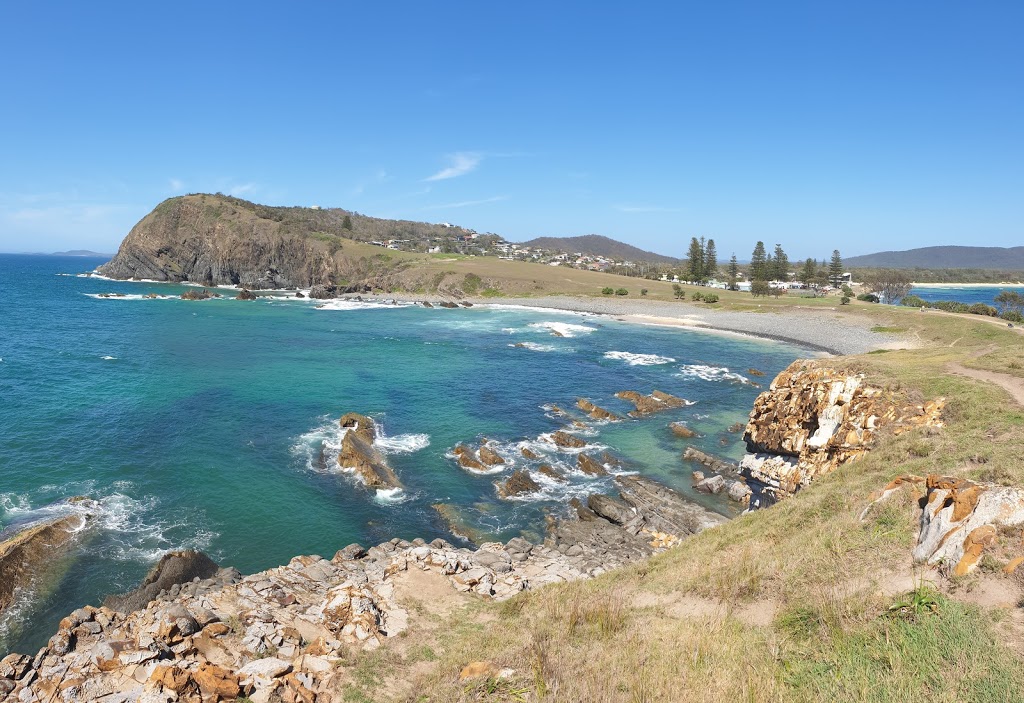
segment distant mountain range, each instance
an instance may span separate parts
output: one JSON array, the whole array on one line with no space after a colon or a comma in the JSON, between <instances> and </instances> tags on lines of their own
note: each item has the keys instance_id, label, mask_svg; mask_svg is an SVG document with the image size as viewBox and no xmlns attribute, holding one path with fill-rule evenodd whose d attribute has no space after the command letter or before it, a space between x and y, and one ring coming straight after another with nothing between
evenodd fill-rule
<instances>
[{"instance_id":1,"label":"distant mountain range","mask_svg":"<svg viewBox=\"0 0 1024 703\"><path fill-rule=\"evenodd\" d=\"M966 269L996 269L1006 271L1024 271L1024 246L1008 248L997 247L947 246L934 246L901 251L887 251L845 259L844 264L849 268L943 269L947 268Z\"/></svg>"},{"instance_id":2,"label":"distant mountain range","mask_svg":"<svg viewBox=\"0 0 1024 703\"><path fill-rule=\"evenodd\" d=\"M523 242L524 246L563 251L572 253L577 252L594 256L601 256L617 260L644 261L653 263L674 264L678 263L678 259L648 251L630 245L604 236L592 234L583 236L567 237L542 237Z\"/></svg>"}]
</instances>

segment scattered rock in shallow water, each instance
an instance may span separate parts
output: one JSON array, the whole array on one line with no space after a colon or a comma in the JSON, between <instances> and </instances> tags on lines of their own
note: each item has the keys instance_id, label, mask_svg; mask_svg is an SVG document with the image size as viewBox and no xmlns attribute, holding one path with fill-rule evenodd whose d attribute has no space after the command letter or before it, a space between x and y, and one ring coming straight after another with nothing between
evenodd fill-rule
<instances>
[{"instance_id":1,"label":"scattered rock in shallow water","mask_svg":"<svg viewBox=\"0 0 1024 703\"><path fill-rule=\"evenodd\" d=\"M611 421L620 421L622 418L594 404L589 400L582 398L577 398L577 407L593 419Z\"/></svg>"},{"instance_id":2,"label":"scattered rock in shallow water","mask_svg":"<svg viewBox=\"0 0 1024 703\"><path fill-rule=\"evenodd\" d=\"M468 308L473 307L473 303L466 301L464 301L461 303L463 307Z\"/></svg>"},{"instance_id":3,"label":"scattered rock in shallow water","mask_svg":"<svg viewBox=\"0 0 1024 703\"><path fill-rule=\"evenodd\" d=\"M669 428L675 436L682 438L692 438L697 436L697 433L682 422L673 422L669 424Z\"/></svg>"},{"instance_id":4,"label":"scattered rock in shallow water","mask_svg":"<svg viewBox=\"0 0 1024 703\"><path fill-rule=\"evenodd\" d=\"M301 291L297 291L295 295L296 298L306 298L305 293L304 295Z\"/></svg>"},{"instance_id":5,"label":"scattered rock in shallow water","mask_svg":"<svg viewBox=\"0 0 1024 703\"><path fill-rule=\"evenodd\" d=\"M458 303L444 301L437 304L443 308L454 309L459 307Z\"/></svg>"},{"instance_id":6,"label":"scattered rock in shallow water","mask_svg":"<svg viewBox=\"0 0 1024 703\"><path fill-rule=\"evenodd\" d=\"M577 466L579 470L588 475L595 476L602 476L608 474L604 466L594 459L586 454L580 453L577 457Z\"/></svg>"},{"instance_id":7,"label":"scattered rock in shallow water","mask_svg":"<svg viewBox=\"0 0 1024 703\"><path fill-rule=\"evenodd\" d=\"M487 535L481 530L467 521L458 505L439 503L431 506L440 516L453 534L475 544L481 544L487 541Z\"/></svg>"},{"instance_id":8,"label":"scattered rock in shallow water","mask_svg":"<svg viewBox=\"0 0 1024 703\"><path fill-rule=\"evenodd\" d=\"M727 482L727 487L726 491L729 499L742 504L748 504L751 496L752 490L744 481L738 480Z\"/></svg>"},{"instance_id":9,"label":"scattered rock in shallow water","mask_svg":"<svg viewBox=\"0 0 1024 703\"><path fill-rule=\"evenodd\" d=\"M434 306L433 304L428 301L422 301L421 305L426 308L433 308Z\"/></svg>"},{"instance_id":10,"label":"scattered rock in shallow water","mask_svg":"<svg viewBox=\"0 0 1024 703\"><path fill-rule=\"evenodd\" d=\"M371 419L357 413L347 413L339 421L341 427L348 429L343 439L337 461L340 468L352 470L359 476L366 486L376 489L387 489L404 488L401 482L382 454L376 448L373 443L376 438L375 425Z\"/></svg>"},{"instance_id":11,"label":"scattered rock in shallow water","mask_svg":"<svg viewBox=\"0 0 1024 703\"><path fill-rule=\"evenodd\" d=\"M201 290L188 290L181 294L180 298L183 300L188 300L192 301L205 300L215 297L210 291L205 288Z\"/></svg>"},{"instance_id":12,"label":"scattered rock in shallow water","mask_svg":"<svg viewBox=\"0 0 1024 703\"><path fill-rule=\"evenodd\" d=\"M548 464L541 464L537 469L539 473L540 473L559 482L567 482L563 474Z\"/></svg>"},{"instance_id":13,"label":"scattered rock in shallow water","mask_svg":"<svg viewBox=\"0 0 1024 703\"><path fill-rule=\"evenodd\" d=\"M757 369L753 368L748 368L747 372L750 376L761 377L765 376L765 373Z\"/></svg>"},{"instance_id":14,"label":"scattered rock in shallow water","mask_svg":"<svg viewBox=\"0 0 1024 703\"><path fill-rule=\"evenodd\" d=\"M524 458L532 460L536 460L540 459L540 456L528 448L523 446L520 451Z\"/></svg>"},{"instance_id":15,"label":"scattered rock in shallow water","mask_svg":"<svg viewBox=\"0 0 1024 703\"><path fill-rule=\"evenodd\" d=\"M257 296L249 290L244 288L239 291L236 297L237 300L252 301L257 299Z\"/></svg>"},{"instance_id":16,"label":"scattered rock in shallow water","mask_svg":"<svg viewBox=\"0 0 1024 703\"><path fill-rule=\"evenodd\" d=\"M492 466L505 464L505 460L496 452L486 445L482 445L478 453L480 461L487 466Z\"/></svg>"},{"instance_id":17,"label":"scattered rock in shallow water","mask_svg":"<svg viewBox=\"0 0 1024 703\"><path fill-rule=\"evenodd\" d=\"M726 482L723 476L715 475L704 479L697 483L694 489L700 492L716 495L724 490Z\"/></svg>"},{"instance_id":18,"label":"scattered rock in shallow water","mask_svg":"<svg viewBox=\"0 0 1024 703\"><path fill-rule=\"evenodd\" d=\"M317 284L310 287L309 298L314 299L331 299L336 297L337 289L335 286L330 286L323 284Z\"/></svg>"},{"instance_id":19,"label":"scattered rock in shallow water","mask_svg":"<svg viewBox=\"0 0 1024 703\"><path fill-rule=\"evenodd\" d=\"M498 492L500 497L505 498L513 497L526 493L531 493L539 491L540 487L527 471L521 469L514 472L504 481L498 484Z\"/></svg>"},{"instance_id":20,"label":"scattered rock in shallow water","mask_svg":"<svg viewBox=\"0 0 1024 703\"><path fill-rule=\"evenodd\" d=\"M487 471L487 467L478 459L472 449L463 445L458 445L452 449L452 453L456 456L458 462L461 467L471 470L481 472Z\"/></svg>"},{"instance_id":21,"label":"scattered rock in shallow water","mask_svg":"<svg viewBox=\"0 0 1024 703\"><path fill-rule=\"evenodd\" d=\"M704 480L705 474L701 471L693 471L691 474L691 479L694 484L698 483Z\"/></svg>"},{"instance_id":22,"label":"scattered rock in shallow water","mask_svg":"<svg viewBox=\"0 0 1024 703\"><path fill-rule=\"evenodd\" d=\"M618 398L633 403L636 409L628 414L634 417L640 417L669 409L682 407L693 404L686 400L654 389L651 395L645 396L635 391L621 391L615 394Z\"/></svg>"},{"instance_id":23,"label":"scattered rock in shallow water","mask_svg":"<svg viewBox=\"0 0 1024 703\"><path fill-rule=\"evenodd\" d=\"M736 474L739 469L737 465L706 453L693 447L687 447L682 456L683 460L697 463L719 473Z\"/></svg>"},{"instance_id":24,"label":"scattered rock in shallow water","mask_svg":"<svg viewBox=\"0 0 1024 703\"><path fill-rule=\"evenodd\" d=\"M557 446L565 448L581 448L586 446L586 442L579 438L564 431L559 430L550 435L550 440Z\"/></svg>"},{"instance_id":25,"label":"scattered rock in shallow water","mask_svg":"<svg viewBox=\"0 0 1024 703\"><path fill-rule=\"evenodd\" d=\"M745 424L741 422L737 422L729 426L726 430L730 433L738 433L743 431L745 427Z\"/></svg>"}]
</instances>

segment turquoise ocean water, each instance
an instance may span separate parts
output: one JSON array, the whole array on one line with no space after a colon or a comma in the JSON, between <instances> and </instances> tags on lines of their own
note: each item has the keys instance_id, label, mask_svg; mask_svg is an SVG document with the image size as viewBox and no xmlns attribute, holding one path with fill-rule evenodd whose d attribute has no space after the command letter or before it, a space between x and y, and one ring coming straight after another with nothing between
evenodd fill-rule
<instances>
[{"instance_id":1,"label":"turquoise ocean water","mask_svg":"<svg viewBox=\"0 0 1024 703\"><path fill-rule=\"evenodd\" d=\"M1015 291L1024 295L1024 286L929 286L925 287L914 287L910 293L930 302L945 301L954 301L968 304L981 303L995 306L994 299L1003 290Z\"/></svg>"},{"instance_id":2,"label":"turquoise ocean water","mask_svg":"<svg viewBox=\"0 0 1024 703\"><path fill-rule=\"evenodd\" d=\"M517 468L529 464L518 454L519 446L543 447L538 436L565 425L544 408L550 403L569 409L580 395L621 414L631 408L612 396L619 389L662 390L696 401L694 405L641 420L593 427L586 439L629 460L629 468L665 482L725 514L735 510L722 499L692 493L681 451L687 446L666 428L671 420L685 420L703 436L690 442L705 450L736 458L742 454L741 438L725 429L745 419L759 387L796 358L811 354L792 345L710 333L621 323L606 317L514 308L433 309L316 302L285 297L187 302L174 297L147 299L144 295L178 296L183 286L112 281L81 275L103 262L97 259L0 255L0 530L68 510L52 503L82 494L99 500L103 509L94 526L80 537L59 579L38 589L0 621L0 653L38 648L69 610L133 587L166 549L202 548L220 562L250 573L286 562L297 553L329 555L352 541L369 545L395 536L458 539L430 506L439 502L458 505L468 523L496 539L542 535L544 514L564 511L569 498L612 489L609 480L572 475L568 487L545 483L542 495L519 501L499 501L493 484L513 469L486 476L468 474L445 454L456 444L488 437ZM391 497L369 492L336 467L331 449L340 443L335 421L348 410L369 414L379 421L387 438L380 443L407 489ZM547 451L546 461L571 468L575 456ZM124 293L124 298L99 298L99 293ZM764 378L748 375L748 367L764 371Z\"/></svg>"}]
</instances>

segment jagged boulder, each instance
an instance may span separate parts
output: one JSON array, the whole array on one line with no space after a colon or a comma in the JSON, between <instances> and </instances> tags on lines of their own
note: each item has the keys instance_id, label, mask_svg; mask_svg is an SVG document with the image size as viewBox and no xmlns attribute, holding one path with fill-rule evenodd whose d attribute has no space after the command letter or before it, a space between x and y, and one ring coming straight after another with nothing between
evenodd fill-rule
<instances>
[{"instance_id":1,"label":"jagged boulder","mask_svg":"<svg viewBox=\"0 0 1024 703\"><path fill-rule=\"evenodd\" d=\"M484 472L489 469L481 462L474 451L469 447L462 445L457 445L452 449L452 453L456 456L457 461L460 466L471 471Z\"/></svg>"},{"instance_id":2,"label":"jagged boulder","mask_svg":"<svg viewBox=\"0 0 1024 703\"><path fill-rule=\"evenodd\" d=\"M336 297L337 289L335 286L330 286L323 284L318 284L311 286L308 296L312 299L330 299Z\"/></svg>"},{"instance_id":3,"label":"jagged boulder","mask_svg":"<svg viewBox=\"0 0 1024 703\"><path fill-rule=\"evenodd\" d=\"M694 488L700 492L716 495L724 490L726 486L725 478L719 475L715 475L703 479L696 484Z\"/></svg>"},{"instance_id":4,"label":"jagged boulder","mask_svg":"<svg viewBox=\"0 0 1024 703\"><path fill-rule=\"evenodd\" d=\"M929 475L926 482L927 494L922 512L919 539L913 554L915 560L932 564L942 563L951 567L953 575L962 576L974 569L986 549L997 542L999 528L1018 526L1024 524L1024 489L972 482L965 479L934 475Z\"/></svg>"},{"instance_id":5,"label":"jagged boulder","mask_svg":"<svg viewBox=\"0 0 1024 703\"><path fill-rule=\"evenodd\" d=\"M505 460L496 452L485 444L480 447L478 454L480 461L487 466L492 466L505 464Z\"/></svg>"},{"instance_id":6,"label":"jagged boulder","mask_svg":"<svg viewBox=\"0 0 1024 703\"><path fill-rule=\"evenodd\" d=\"M376 437L375 425L370 418L356 413L348 413L340 419L341 427L348 429L343 439L337 461L341 468L354 471L367 487L377 489L390 489L403 488L402 483L379 450L373 444Z\"/></svg>"},{"instance_id":7,"label":"jagged boulder","mask_svg":"<svg viewBox=\"0 0 1024 703\"><path fill-rule=\"evenodd\" d=\"M540 487L527 471L521 469L514 472L504 481L498 484L498 492L500 497L505 498L513 497L527 493L531 493L539 491Z\"/></svg>"},{"instance_id":8,"label":"jagged boulder","mask_svg":"<svg viewBox=\"0 0 1024 703\"><path fill-rule=\"evenodd\" d=\"M239 291L236 297L237 300L250 301L256 300L257 296L249 290L244 288Z\"/></svg>"},{"instance_id":9,"label":"jagged boulder","mask_svg":"<svg viewBox=\"0 0 1024 703\"><path fill-rule=\"evenodd\" d=\"M180 298L183 300L195 301L202 300L206 300L215 297L215 295L205 288L201 290L197 290L191 289L181 294Z\"/></svg>"},{"instance_id":10,"label":"jagged boulder","mask_svg":"<svg viewBox=\"0 0 1024 703\"><path fill-rule=\"evenodd\" d=\"M580 438L561 430L550 434L550 440L556 445L563 448L581 448L586 446L586 442Z\"/></svg>"},{"instance_id":11,"label":"jagged boulder","mask_svg":"<svg viewBox=\"0 0 1024 703\"><path fill-rule=\"evenodd\" d=\"M589 400L582 398L577 398L577 407L593 419L615 422L623 419L617 415L594 404Z\"/></svg>"},{"instance_id":12,"label":"jagged boulder","mask_svg":"<svg viewBox=\"0 0 1024 703\"><path fill-rule=\"evenodd\" d=\"M655 389L650 395L646 396L634 391L621 391L615 394L618 398L631 402L636 409L628 414L634 417L640 417L665 410L675 408L683 407L692 403L686 400Z\"/></svg>"},{"instance_id":13,"label":"jagged boulder","mask_svg":"<svg viewBox=\"0 0 1024 703\"><path fill-rule=\"evenodd\" d=\"M941 398L923 403L909 403L897 390L868 386L863 376L834 369L813 361L796 361L774 379L768 389L756 398L744 435L748 455L741 461L740 470L753 490L751 507L763 507L795 492L819 476L860 457L872 446L880 429L886 428L896 434L921 426L942 427L941 416L945 401Z\"/></svg>"},{"instance_id":14,"label":"jagged boulder","mask_svg":"<svg viewBox=\"0 0 1024 703\"><path fill-rule=\"evenodd\" d=\"M540 456L531 450L527 447L522 447L520 451L522 456L527 459L534 460L540 459Z\"/></svg>"},{"instance_id":15,"label":"jagged boulder","mask_svg":"<svg viewBox=\"0 0 1024 703\"><path fill-rule=\"evenodd\" d=\"M623 502L603 494L591 494L587 500L587 507L597 515L613 523L620 525L625 525L636 517L636 512L629 506Z\"/></svg>"},{"instance_id":16,"label":"jagged boulder","mask_svg":"<svg viewBox=\"0 0 1024 703\"><path fill-rule=\"evenodd\" d=\"M565 476L560 472L548 464L541 464L537 469L539 473L549 477L554 480L562 483L566 482Z\"/></svg>"},{"instance_id":17,"label":"jagged boulder","mask_svg":"<svg viewBox=\"0 0 1024 703\"><path fill-rule=\"evenodd\" d=\"M601 463L584 453L580 453L577 457L577 468L582 472L588 475L597 476L607 475L607 471Z\"/></svg>"}]
</instances>

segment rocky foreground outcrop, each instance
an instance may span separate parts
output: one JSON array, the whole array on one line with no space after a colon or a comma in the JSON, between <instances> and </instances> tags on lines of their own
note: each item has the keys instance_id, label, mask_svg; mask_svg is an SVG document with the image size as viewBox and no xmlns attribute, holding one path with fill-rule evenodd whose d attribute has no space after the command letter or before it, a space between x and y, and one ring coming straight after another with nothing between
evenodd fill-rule
<instances>
[{"instance_id":1,"label":"rocky foreground outcrop","mask_svg":"<svg viewBox=\"0 0 1024 703\"><path fill-rule=\"evenodd\" d=\"M78 508L76 512L6 532L0 533L0 613L11 606L18 591L29 588L46 572L86 526L94 514L95 502L86 498L72 498L68 503L73 504Z\"/></svg>"},{"instance_id":2,"label":"rocky foreground outcrop","mask_svg":"<svg viewBox=\"0 0 1024 703\"><path fill-rule=\"evenodd\" d=\"M515 538L505 544L488 543L475 550L456 547L441 539L430 542L395 539L367 549L351 544L328 560L317 556L295 557L287 565L241 578L194 580L159 592L143 609L125 614L109 606L80 608L61 621L58 631L34 657L14 653L0 660L0 702L36 703L43 701L182 701L203 703L247 697L254 702L322 703L340 701L345 674L341 663L348 647L374 647L406 630L410 616L396 598L396 586L412 570L432 572L448 579L453 589L499 600L547 584L591 577L644 557L726 520L656 483L633 475L615 479L621 497L591 496L588 507L578 506L579 519L554 520L543 545ZM158 583L172 561L165 561L146 582ZM204 561L187 558L185 563L210 568Z\"/></svg>"},{"instance_id":3,"label":"rocky foreground outcrop","mask_svg":"<svg viewBox=\"0 0 1024 703\"><path fill-rule=\"evenodd\" d=\"M777 376L766 391L756 398L744 435L747 451L740 465L740 471L752 489L751 508L764 507L798 491L816 478L860 457L872 446L881 431L900 433L917 427L942 425L941 414L945 404L942 398L918 404L910 403L896 391L867 385L862 375L848 373L811 361L798 360Z\"/></svg>"}]
</instances>

